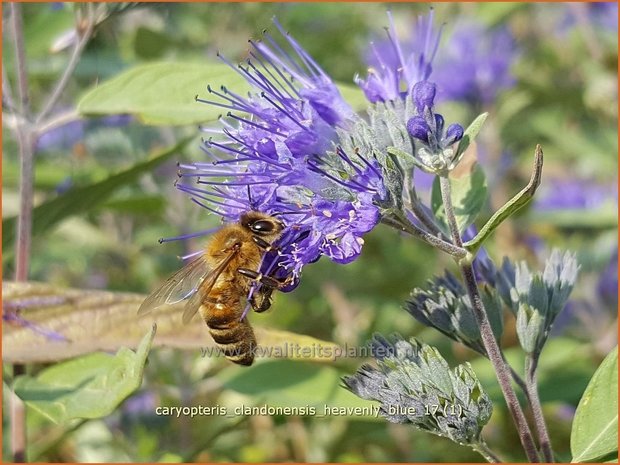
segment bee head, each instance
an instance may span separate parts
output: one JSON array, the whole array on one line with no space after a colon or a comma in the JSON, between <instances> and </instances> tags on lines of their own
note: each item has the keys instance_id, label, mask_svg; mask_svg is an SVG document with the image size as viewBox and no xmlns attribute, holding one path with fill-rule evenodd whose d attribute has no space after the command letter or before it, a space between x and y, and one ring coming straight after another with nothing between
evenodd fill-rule
<instances>
[{"instance_id":1,"label":"bee head","mask_svg":"<svg viewBox=\"0 0 620 465\"><path fill-rule=\"evenodd\" d=\"M240 221L241 225L253 234L263 238L275 240L281 233L284 227L282 223L274 217L255 211L250 211L242 215Z\"/></svg>"}]
</instances>

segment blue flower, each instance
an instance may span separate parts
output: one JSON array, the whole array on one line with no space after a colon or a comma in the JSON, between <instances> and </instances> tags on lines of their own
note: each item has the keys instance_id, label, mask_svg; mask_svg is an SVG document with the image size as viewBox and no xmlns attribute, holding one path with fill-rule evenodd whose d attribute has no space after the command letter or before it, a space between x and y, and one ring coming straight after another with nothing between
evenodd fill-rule
<instances>
[{"instance_id":1,"label":"blue flower","mask_svg":"<svg viewBox=\"0 0 620 465\"><path fill-rule=\"evenodd\" d=\"M435 33L433 29L433 19L434 13L432 8L427 18L419 16L414 33L408 42L401 44L397 38L392 14L388 12L390 26L387 30L388 39L372 43L366 58L369 65L368 74L366 78L355 77L355 82L364 92L368 100L373 103L405 98L417 82L429 79L432 71L432 63L438 47L441 34L441 30Z\"/></svg>"},{"instance_id":2,"label":"blue flower","mask_svg":"<svg viewBox=\"0 0 620 465\"><path fill-rule=\"evenodd\" d=\"M212 136L204 141L202 148L212 161L180 165L178 189L190 195L193 201L230 222L237 221L243 212L255 210L279 216L287 228L277 246L279 251L267 254L261 267L261 272L292 280L294 286L304 265L326 256L339 263L349 263L360 254L364 235L378 223L380 218L378 204L386 195L381 169L374 158L357 150L347 154L340 144L340 134L352 126L359 118L344 100L330 78L293 38L284 32L279 24L274 22L288 44L289 52L267 33L264 41L251 42L250 58L243 65L235 66L223 59L248 81L253 90L246 96L241 96L223 86L218 90L208 87L211 98L198 101L227 109L228 113L218 128L204 128Z\"/></svg>"},{"instance_id":3,"label":"blue flower","mask_svg":"<svg viewBox=\"0 0 620 465\"><path fill-rule=\"evenodd\" d=\"M455 28L447 43L443 46L437 57L432 80L437 84L438 92L438 100L443 101L447 100L464 101L472 103L490 104L502 90L509 89L514 85L515 81L510 69L517 56L518 52L514 39L510 31L504 28L488 30L478 23L469 21L458 24Z\"/></svg>"},{"instance_id":4,"label":"blue flower","mask_svg":"<svg viewBox=\"0 0 620 465\"><path fill-rule=\"evenodd\" d=\"M460 124L452 124L444 131L445 122L443 116L434 112L434 101L436 94L436 85L426 80L415 84L412 90L412 96L416 115L409 119L406 126L409 135L420 143L417 153L421 168L429 172L448 169L453 160L454 151L451 146L463 137L464 130Z\"/></svg>"}]
</instances>

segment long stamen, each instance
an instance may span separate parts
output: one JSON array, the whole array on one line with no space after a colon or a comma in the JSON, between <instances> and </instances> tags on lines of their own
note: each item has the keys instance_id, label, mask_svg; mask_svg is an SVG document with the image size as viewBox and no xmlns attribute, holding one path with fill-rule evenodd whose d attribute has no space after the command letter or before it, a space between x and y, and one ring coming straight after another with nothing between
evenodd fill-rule
<instances>
[{"instance_id":1,"label":"long stamen","mask_svg":"<svg viewBox=\"0 0 620 465\"><path fill-rule=\"evenodd\" d=\"M273 180L264 181L248 182L240 182L236 183L226 182L204 181L199 179L197 182L199 184L210 185L233 186L237 186L258 185L262 185L273 184Z\"/></svg>"},{"instance_id":2,"label":"long stamen","mask_svg":"<svg viewBox=\"0 0 620 465\"><path fill-rule=\"evenodd\" d=\"M265 79L259 79L249 72L249 70L245 68L238 64L238 68L245 77L248 82L253 83L257 88L263 92L268 93L275 96L277 99L281 99L281 96L277 90L272 83ZM257 73L259 77L263 76L259 73Z\"/></svg>"},{"instance_id":3,"label":"long stamen","mask_svg":"<svg viewBox=\"0 0 620 465\"><path fill-rule=\"evenodd\" d=\"M366 191L373 191L351 179L349 181L345 181L334 176L328 173L317 165L310 161L307 162L310 169L324 176L345 187L359 191L359 190Z\"/></svg>"},{"instance_id":4,"label":"long stamen","mask_svg":"<svg viewBox=\"0 0 620 465\"><path fill-rule=\"evenodd\" d=\"M162 243L184 240L193 238L207 235L212 233L220 229L222 227L215 227L217 228L212 228L193 233L186 234L178 236L167 238L160 238L158 242L161 244Z\"/></svg>"},{"instance_id":5,"label":"long stamen","mask_svg":"<svg viewBox=\"0 0 620 465\"><path fill-rule=\"evenodd\" d=\"M206 201L210 202L214 204L219 205L226 207L231 207L236 208L229 203L230 201L235 202L241 206L240 208L246 208L248 205L240 201L236 198L231 197L227 197L228 202L224 202L210 198L213 197L218 197L222 198L222 196L217 193L214 193L213 189L209 191L192 186L181 184L177 184L177 189L181 191L189 194Z\"/></svg>"},{"instance_id":6,"label":"long stamen","mask_svg":"<svg viewBox=\"0 0 620 465\"><path fill-rule=\"evenodd\" d=\"M382 177L381 173L364 157L361 154L359 149L355 149L354 152L360 159L363 163L365 163L368 168L372 171L380 178Z\"/></svg>"},{"instance_id":7,"label":"long stamen","mask_svg":"<svg viewBox=\"0 0 620 465\"><path fill-rule=\"evenodd\" d=\"M274 81L277 82L284 92L292 98L299 98L301 97L297 89L291 81L291 79L286 77L279 67L272 63L269 57L264 57L264 62L260 57L260 56L252 51L250 51L250 56L254 58L263 68L268 75L273 77ZM251 45L262 55L262 54L253 41L250 41ZM272 70L274 70L280 78L279 80L274 74ZM289 89L295 94L293 96L289 91ZM286 85L281 84L283 80ZM268 67L265 63L270 65Z\"/></svg>"},{"instance_id":8,"label":"long stamen","mask_svg":"<svg viewBox=\"0 0 620 465\"><path fill-rule=\"evenodd\" d=\"M283 108L281 107L268 97L266 94L262 93L261 96L264 98L274 106L277 110L281 112L294 122L300 128L305 131L309 130L299 122L287 111Z\"/></svg>"},{"instance_id":9,"label":"long stamen","mask_svg":"<svg viewBox=\"0 0 620 465\"><path fill-rule=\"evenodd\" d=\"M358 168L356 164L352 162L352 161L340 146L338 146L336 150L336 153L350 166L359 174L362 174L362 171Z\"/></svg>"},{"instance_id":10,"label":"long stamen","mask_svg":"<svg viewBox=\"0 0 620 465\"><path fill-rule=\"evenodd\" d=\"M261 43L257 43L256 47L264 56L269 57L272 62L280 66L301 82L305 82L304 75L304 70L295 60L291 58L289 53L285 50L272 38L270 34L265 33L264 36L277 53L272 52L270 48ZM288 58L288 62L284 62L280 57L280 56Z\"/></svg>"},{"instance_id":11,"label":"long stamen","mask_svg":"<svg viewBox=\"0 0 620 465\"><path fill-rule=\"evenodd\" d=\"M208 206L204 204L198 200L194 197L192 197L189 199L198 205L219 216L229 218L234 218L234 216L228 213L219 211Z\"/></svg>"},{"instance_id":12,"label":"long stamen","mask_svg":"<svg viewBox=\"0 0 620 465\"><path fill-rule=\"evenodd\" d=\"M276 26L280 32L286 39L306 66L309 71L313 73L313 76L324 76L325 74L321 68L316 62L304 49L290 34L285 31L280 23L274 18L273 22Z\"/></svg>"},{"instance_id":13,"label":"long stamen","mask_svg":"<svg viewBox=\"0 0 620 465\"><path fill-rule=\"evenodd\" d=\"M240 117L236 115L231 112L230 111L227 115L227 116L240 122L257 128L274 134L279 134L275 130L268 126L264 126L257 123L244 118Z\"/></svg>"}]
</instances>

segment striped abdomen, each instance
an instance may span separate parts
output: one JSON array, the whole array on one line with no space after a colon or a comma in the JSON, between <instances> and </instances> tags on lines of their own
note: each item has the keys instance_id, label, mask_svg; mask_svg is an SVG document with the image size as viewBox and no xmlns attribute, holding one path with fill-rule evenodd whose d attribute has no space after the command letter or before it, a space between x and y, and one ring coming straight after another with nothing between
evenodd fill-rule
<instances>
[{"instance_id":1,"label":"striped abdomen","mask_svg":"<svg viewBox=\"0 0 620 465\"><path fill-rule=\"evenodd\" d=\"M255 350L257 344L253 329L246 319L240 320L243 310L240 300L234 296L224 294L217 297L212 294L205 298L201 307L200 311L209 329L211 336L227 358L236 363L248 366L253 363Z\"/></svg>"}]
</instances>

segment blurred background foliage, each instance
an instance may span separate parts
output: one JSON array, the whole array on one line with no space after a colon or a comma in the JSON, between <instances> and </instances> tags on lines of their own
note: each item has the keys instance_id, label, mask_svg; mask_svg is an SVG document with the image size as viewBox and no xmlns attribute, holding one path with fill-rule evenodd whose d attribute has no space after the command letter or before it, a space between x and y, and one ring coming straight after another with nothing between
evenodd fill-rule
<instances>
[{"instance_id":1,"label":"blurred background foliage","mask_svg":"<svg viewBox=\"0 0 620 465\"><path fill-rule=\"evenodd\" d=\"M575 408L592 372L615 343L617 298L617 4L442 3L435 5L436 23L446 23L438 60L449 46L451 33L463 22L476 23L486 31L506 29L514 39L508 52L511 80L490 99L446 98L439 108L448 120L467 125L482 110L491 114L478 140L478 157L489 181L490 199L486 217L527 182L535 143L543 144L545 168L538 198L517 218L499 228L486 248L495 261L504 255L540 264L552 246L576 250L583 269L571 302L555 326L555 337L542 356L539 388L559 460L569 459L568 438ZM297 361L267 361L244 370L221 359L205 359L198 352L157 348L150 353L143 386L114 413L102 419L55 425L32 410L28 412L29 459L40 461L325 461L479 461L481 457L446 440L369 417L219 416L179 417L155 415L155 406L322 404L317 392L341 391L339 377L353 372L362 360L339 360L330 366ZM160 244L157 239L214 227L218 222L173 188L178 160L201 160L197 126L145 125L137 115L111 115L89 118L79 117L40 136L35 157L35 206L61 198L61 217L38 230L33 240L30 279L64 287L147 293L180 266L177 257L200 247L203 239ZM259 37L274 15L337 82L350 85L355 74L365 75L364 53L369 40L383 40L387 4L316 3L172 4L108 4L116 11L98 25L54 114L71 113L85 93L122 72L153 61L212 62L218 50L234 63L247 58L247 39ZM509 461L521 460L518 443L489 363L414 321L401 307L411 289L452 264L448 258L381 225L368 235L361 259L343 267L323 259L306 269L300 287L291 294L278 294L269 314L251 316L254 325L285 330L351 346L363 345L374 332L415 335L436 346L452 364L469 360L495 402L494 416L484 432L487 442ZM72 4L23 4L31 100L35 110L66 65L75 21ZM18 211L19 163L9 108L3 105L2 172L3 220L6 229ZM113 175L140 166L155 153L164 152L188 137L193 139L158 166L109 186L105 193L88 189ZM416 15L428 12L428 4L395 4L390 6L401 37L410 35ZM15 70L11 39L4 27L3 69L12 85ZM8 229L3 236L3 276L12 277L14 253ZM518 356L515 332L509 325L503 341L510 359ZM205 95L207 82L190 93ZM32 365L27 372L34 375L44 367ZM10 461L4 435L3 459ZM4 407L3 424L6 432L8 409ZM5 381L12 371L5 365Z\"/></svg>"}]
</instances>

